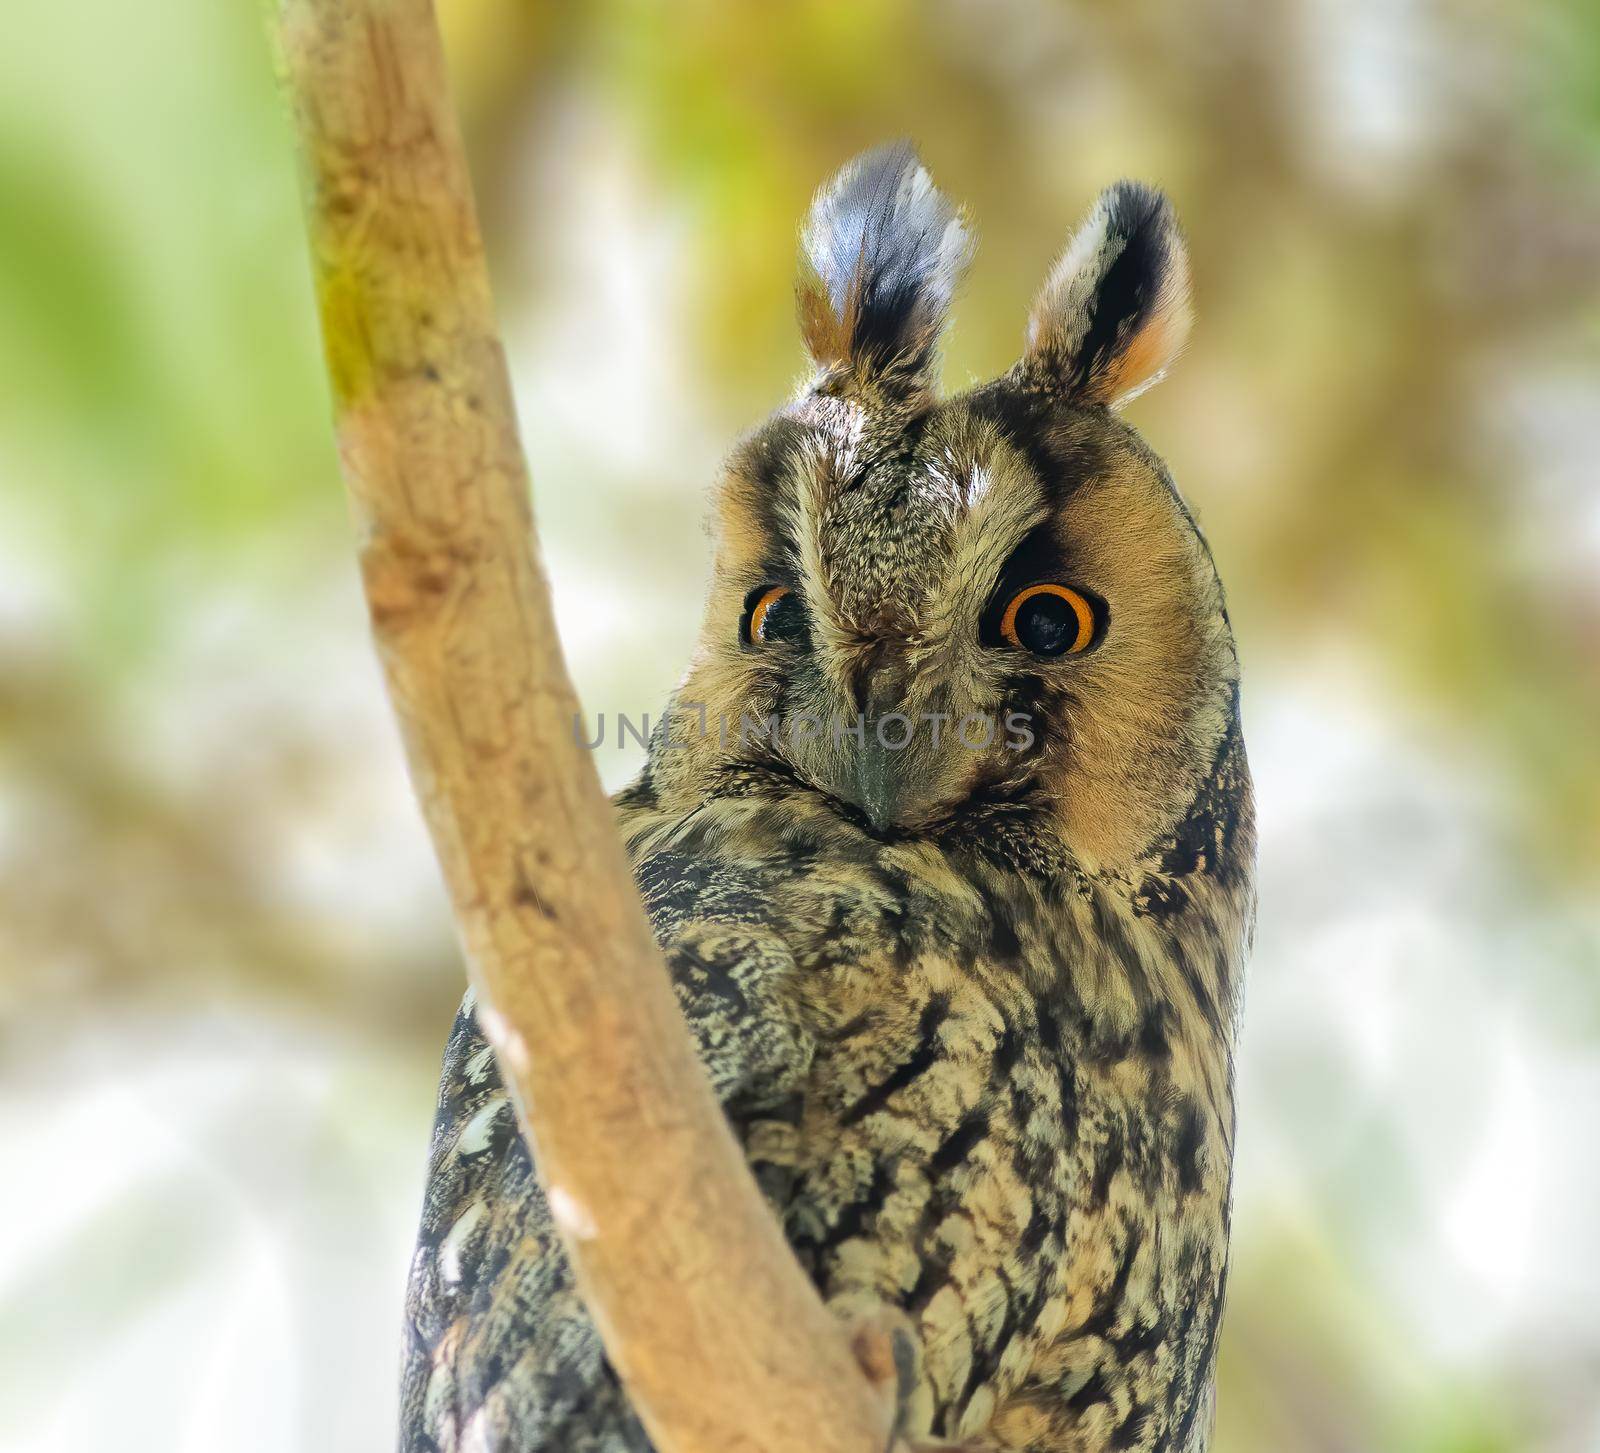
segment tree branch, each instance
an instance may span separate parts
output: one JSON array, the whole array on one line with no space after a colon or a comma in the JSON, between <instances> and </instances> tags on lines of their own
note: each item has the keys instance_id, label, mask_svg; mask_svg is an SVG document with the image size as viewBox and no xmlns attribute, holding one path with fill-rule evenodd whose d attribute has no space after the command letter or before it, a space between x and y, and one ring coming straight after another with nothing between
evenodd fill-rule
<instances>
[{"instance_id":1,"label":"tree branch","mask_svg":"<svg viewBox=\"0 0 1600 1453\"><path fill-rule=\"evenodd\" d=\"M430 0L280 0L278 38L301 149L312 253L342 464L360 536L361 567L377 644L421 804L448 884L484 1031L492 1042L596 1324L652 1439L664 1453L880 1453L889 1434L885 1407L784 1242L700 1069L639 902L593 763L574 739L575 702L535 546L529 492L478 227Z\"/></svg>"}]
</instances>

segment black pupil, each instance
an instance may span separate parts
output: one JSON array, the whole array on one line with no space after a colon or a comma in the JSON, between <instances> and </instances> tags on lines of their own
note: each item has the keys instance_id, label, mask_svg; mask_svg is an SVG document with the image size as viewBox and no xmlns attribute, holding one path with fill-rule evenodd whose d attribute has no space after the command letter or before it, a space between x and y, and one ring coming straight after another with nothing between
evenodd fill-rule
<instances>
[{"instance_id":1,"label":"black pupil","mask_svg":"<svg viewBox=\"0 0 1600 1453\"><path fill-rule=\"evenodd\" d=\"M1018 641L1031 653L1043 656L1052 656L1064 653L1075 643L1079 632L1078 615L1066 599L1049 592L1042 592L1029 598L1018 607L1014 621L1014 628Z\"/></svg>"},{"instance_id":2,"label":"black pupil","mask_svg":"<svg viewBox=\"0 0 1600 1453\"><path fill-rule=\"evenodd\" d=\"M792 641L804 635L806 628L805 612L802 603L796 594L790 590L769 605L762 618L761 629L761 639L768 641Z\"/></svg>"}]
</instances>

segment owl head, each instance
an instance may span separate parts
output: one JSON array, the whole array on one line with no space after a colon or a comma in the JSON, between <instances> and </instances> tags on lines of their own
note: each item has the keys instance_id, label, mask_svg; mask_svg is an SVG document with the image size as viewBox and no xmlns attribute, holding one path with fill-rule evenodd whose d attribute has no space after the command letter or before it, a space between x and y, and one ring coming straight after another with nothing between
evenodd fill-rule
<instances>
[{"instance_id":1,"label":"owl head","mask_svg":"<svg viewBox=\"0 0 1600 1453\"><path fill-rule=\"evenodd\" d=\"M1003 813L1053 838L1089 866L1131 864L1178 825L1209 781L1235 718L1237 663L1221 588L1206 544L1161 461L1114 409L1158 379L1183 346L1190 318L1187 259L1169 202L1150 187L1122 181L1102 194L1046 279L1027 321L1023 356L1004 376L943 398L935 380L939 335L972 246L966 225L905 144L854 159L816 196L805 228L799 318L813 367L795 399L735 449L714 495L715 569L697 653L676 698L679 745L652 764L666 784L691 797L755 772L817 795L862 832L881 837L950 834Z\"/></svg>"}]
</instances>

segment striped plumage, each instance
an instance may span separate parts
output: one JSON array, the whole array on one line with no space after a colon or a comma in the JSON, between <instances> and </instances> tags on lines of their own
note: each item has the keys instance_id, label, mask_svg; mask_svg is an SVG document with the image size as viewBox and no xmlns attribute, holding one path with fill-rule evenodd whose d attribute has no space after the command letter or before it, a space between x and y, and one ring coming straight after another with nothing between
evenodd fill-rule
<instances>
[{"instance_id":1,"label":"striped plumage","mask_svg":"<svg viewBox=\"0 0 1600 1453\"><path fill-rule=\"evenodd\" d=\"M703 640L639 780L617 798L619 824L693 1033L758 1177L802 1262L843 1317L897 1307L915 1335L916 1377L901 1414L906 1437L1048 1453L1205 1448L1226 1256L1233 1128L1232 1053L1253 901L1254 830L1231 633L1210 554L1159 460L1107 407L1157 374L1181 342L1188 296L1180 241L1160 196L1125 183L1105 196L1040 295L1024 362L1002 379L945 401L932 393L933 347L967 244L961 224L904 148L854 162L813 208L803 322L819 370L798 399L735 452L716 497L717 557ZM405 1450L607 1453L648 1447L583 1312L469 1001L447 1051L420 1241L411 1281L401 1440ZM993 634L1002 598L1039 579L1071 583L1102 612L1092 649L1037 657ZM752 598L779 585L794 598L784 634L748 640ZM954 724L1022 712L1033 740L972 743ZM904 749L885 750L876 729L899 711L918 726ZM818 733L742 731L746 721L822 720Z\"/></svg>"}]
</instances>

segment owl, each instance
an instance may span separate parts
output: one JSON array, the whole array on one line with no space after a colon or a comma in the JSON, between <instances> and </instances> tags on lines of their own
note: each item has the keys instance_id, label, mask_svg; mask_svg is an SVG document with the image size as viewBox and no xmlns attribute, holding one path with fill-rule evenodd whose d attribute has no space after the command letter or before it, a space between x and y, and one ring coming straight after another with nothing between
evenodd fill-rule
<instances>
[{"instance_id":1,"label":"owl","mask_svg":"<svg viewBox=\"0 0 1600 1453\"><path fill-rule=\"evenodd\" d=\"M713 493L714 570L697 650L614 813L658 942L707 1073L795 1255L842 1320L892 1316L905 1350L897 1423L905 1444L1051 1453L1195 1453L1208 1445L1229 1233L1235 1039L1254 910L1254 820L1231 624L1208 545L1160 459L1114 409L1160 376L1184 342L1189 318L1187 257L1168 201L1150 187L1122 181L1103 193L1042 286L1014 368L951 397L936 387L937 344L970 248L968 229L906 145L860 156L817 195L805 228L799 319L812 366L796 397L735 448ZM422 1219L408 1290L400 1440L407 1453L643 1453L651 1447L584 1309L469 993L447 1047Z\"/></svg>"}]
</instances>

